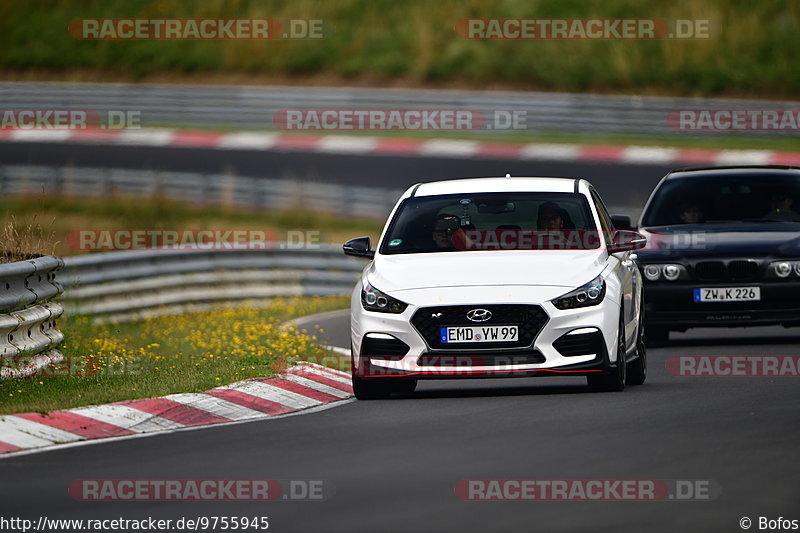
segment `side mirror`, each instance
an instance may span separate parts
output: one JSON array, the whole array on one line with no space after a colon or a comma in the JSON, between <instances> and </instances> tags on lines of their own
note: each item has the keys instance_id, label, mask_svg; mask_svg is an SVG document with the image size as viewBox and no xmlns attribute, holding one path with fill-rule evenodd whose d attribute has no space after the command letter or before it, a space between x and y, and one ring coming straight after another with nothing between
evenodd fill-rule
<instances>
[{"instance_id":1,"label":"side mirror","mask_svg":"<svg viewBox=\"0 0 800 533\"><path fill-rule=\"evenodd\" d=\"M645 247L647 243L647 238L643 235L635 231L625 230L618 230L613 233L612 240L612 244L608 246L608 253L613 253L640 249Z\"/></svg>"},{"instance_id":2,"label":"side mirror","mask_svg":"<svg viewBox=\"0 0 800 533\"><path fill-rule=\"evenodd\" d=\"M613 225L616 230L630 230L634 229L632 226L630 217L626 215L612 215L611 220Z\"/></svg>"},{"instance_id":3,"label":"side mirror","mask_svg":"<svg viewBox=\"0 0 800 533\"><path fill-rule=\"evenodd\" d=\"M371 242L370 237L362 237L348 240L343 246L344 254L359 257L374 258L375 254L375 251L371 250Z\"/></svg>"}]
</instances>

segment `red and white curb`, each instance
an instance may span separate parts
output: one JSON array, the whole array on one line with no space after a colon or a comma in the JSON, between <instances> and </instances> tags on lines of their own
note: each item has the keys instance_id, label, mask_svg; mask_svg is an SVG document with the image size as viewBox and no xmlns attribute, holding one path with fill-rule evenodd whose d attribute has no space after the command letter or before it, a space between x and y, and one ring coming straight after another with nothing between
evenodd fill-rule
<instances>
[{"instance_id":1,"label":"red and white curb","mask_svg":"<svg viewBox=\"0 0 800 533\"><path fill-rule=\"evenodd\" d=\"M639 146L591 145L540 143L520 143L439 139L425 139L284 133L249 132L220 133L200 131L165 129L128 129L42 130L0 129L0 141L13 142L82 143L130 146L183 147L239 150L306 152L358 155L395 155L461 158L484 158L522 160L544 160L602 162L630 164L738 165L800 165L800 152L790 152L766 150L725 150Z\"/></svg>"},{"instance_id":2,"label":"red and white curb","mask_svg":"<svg viewBox=\"0 0 800 533\"><path fill-rule=\"evenodd\" d=\"M103 405L83 407L47 413L25 413L0 416L0 457L9 456L97 439L162 433L202 426L265 419L320 407L352 398L351 376L347 373L307 362L302 362L276 377L252 379L198 393L173 394L160 398L132 400Z\"/></svg>"}]
</instances>

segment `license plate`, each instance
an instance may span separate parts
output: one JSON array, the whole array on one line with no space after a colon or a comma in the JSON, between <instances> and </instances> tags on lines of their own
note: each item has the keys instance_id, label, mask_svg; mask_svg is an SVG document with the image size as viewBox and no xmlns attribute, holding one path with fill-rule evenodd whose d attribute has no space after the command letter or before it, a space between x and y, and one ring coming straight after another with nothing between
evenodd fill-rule
<instances>
[{"instance_id":1,"label":"license plate","mask_svg":"<svg viewBox=\"0 0 800 533\"><path fill-rule=\"evenodd\" d=\"M760 287L729 287L725 288L694 288L694 302L713 302L736 301L760 301Z\"/></svg>"},{"instance_id":2,"label":"license plate","mask_svg":"<svg viewBox=\"0 0 800 533\"><path fill-rule=\"evenodd\" d=\"M507 326L476 326L454 327L440 327L440 341L443 343L468 343L491 342L513 342L518 340L518 326L505 325Z\"/></svg>"}]
</instances>

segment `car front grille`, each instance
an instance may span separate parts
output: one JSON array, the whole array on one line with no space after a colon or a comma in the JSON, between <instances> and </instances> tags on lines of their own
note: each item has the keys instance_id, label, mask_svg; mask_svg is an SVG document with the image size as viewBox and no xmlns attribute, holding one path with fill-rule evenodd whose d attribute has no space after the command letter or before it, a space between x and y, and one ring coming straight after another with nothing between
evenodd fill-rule
<instances>
[{"instance_id":1,"label":"car front grille","mask_svg":"<svg viewBox=\"0 0 800 533\"><path fill-rule=\"evenodd\" d=\"M755 280L758 276L758 265L755 261L739 260L737 261L731 261L727 266L727 272L730 279L736 281L750 281Z\"/></svg>"},{"instance_id":2,"label":"car front grille","mask_svg":"<svg viewBox=\"0 0 800 533\"><path fill-rule=\"evenodd\" d=\"M539 305L515 304L480 305L468 305L425 307L417 309L410 322L425 340L430 348L436 350L458 350L465 351L504 348L521 348L531 346L536 337L548 321L548 316ZM493 326L496 325L515 325L519 327L518 341L512 342L451 343L442 343L440 339L440 328L462 326ZM473 309L485 309L492 313L491 319L483 322L473 322L467 319L466 314Z\"/></svg>"},{"instance_id":3,"label":"car front grille","mask_svg":"<svg viewBox=\"0 0 800 533\"><path fill-rule=\"evenodd\" d=\"M703 262L698 262L695 266L695 273L699 281L711 281L722 280L724 273L724 264L720 261L705 261Z\"/></svg>"},{"instance_id":4,"label":"car front grille","mask_svg":"<svg viewBox=\"0 0 800 533\"><path fill-rule=\"evenodd\" d=\"M732 260L728 261L703 261L697 262L694 266L694 273L697 281L721 282L726 281L756 281L759 277L759 263L754 260Z\"/></svg>"}]
</instances>

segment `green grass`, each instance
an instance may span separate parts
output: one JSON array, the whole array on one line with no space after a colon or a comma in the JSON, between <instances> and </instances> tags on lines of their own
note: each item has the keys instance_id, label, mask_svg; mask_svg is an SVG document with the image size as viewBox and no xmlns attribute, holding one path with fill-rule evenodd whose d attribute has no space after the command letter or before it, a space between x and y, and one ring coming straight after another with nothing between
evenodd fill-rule
<instances>
[{"instance_id":1,"label":"green grass","mask_svg":"<svg viewBox=\"0 0 800 533\"><path fill-rule=\"evenodd\" d=\"M81 253L68 237L72 232L80 230L135 230L233 229L270 230L270 234L285 241L288 231L318 231L320 242L341 243L353 237L368 235L375 239L380 233L382 221L354 218L344 219L328 214L298 209L263 212L217 205L194 206L158 198L140 199L117 197L101 200L63 197L47 195L5 196L0 198L0 224L6 227L12 224L26 228L33 241L39 243L40 251L63 256Z\"/></svg>"},{"instance_id":2,"label":"green grass","mask_svg":"<svg viewBox=\"0 0 800 533\"><path fill-rule=\"evenodd\" d=\"M582 0L507 0L499 3L486 0L324 0L239 0L233 1L155 0L132 3L126 0L45 0L37 2L8 2L0 5L0 67L6 79L74 79L175 80L184 79L268 83L296 80L317 84L413 85L708 96L796 97L800 92L800 3L777 0L680 0L656 3L627 0L589 2ZM180 18L252 17L325 19L335 27L335 34L323 40L267 41L89 41L72 39L66 29L72 19L101 17ZM714 37L704 40L552 40L548 41L466 40L456 35L454 26L462 17L509 18L583 18L604 17L682 19L709 19L716 29Z\"/></svg>"},{"instance_id":3,"label":"green grass","mask_svg":"<svg viewBox=\"0 0 800 533\"><path fill-rule=\"evenodd\" d=\"M298 359L316 361L341 368L343 359L319 348L317 336L325 337L323 331L306 334L279 325L290 318L347 307L347 299L339 297L277 299L264 309L235 305L223 310L151 319L144 322L114 325L94 325L88 317L73 316L59 320L59 328L67 337L60 348L66 361L52 366L32 377L0 380L0 414L40 412L140 398L157 397L173 393L198 392L244 379L272 375Z\"/></svg>"}]
</instances>

